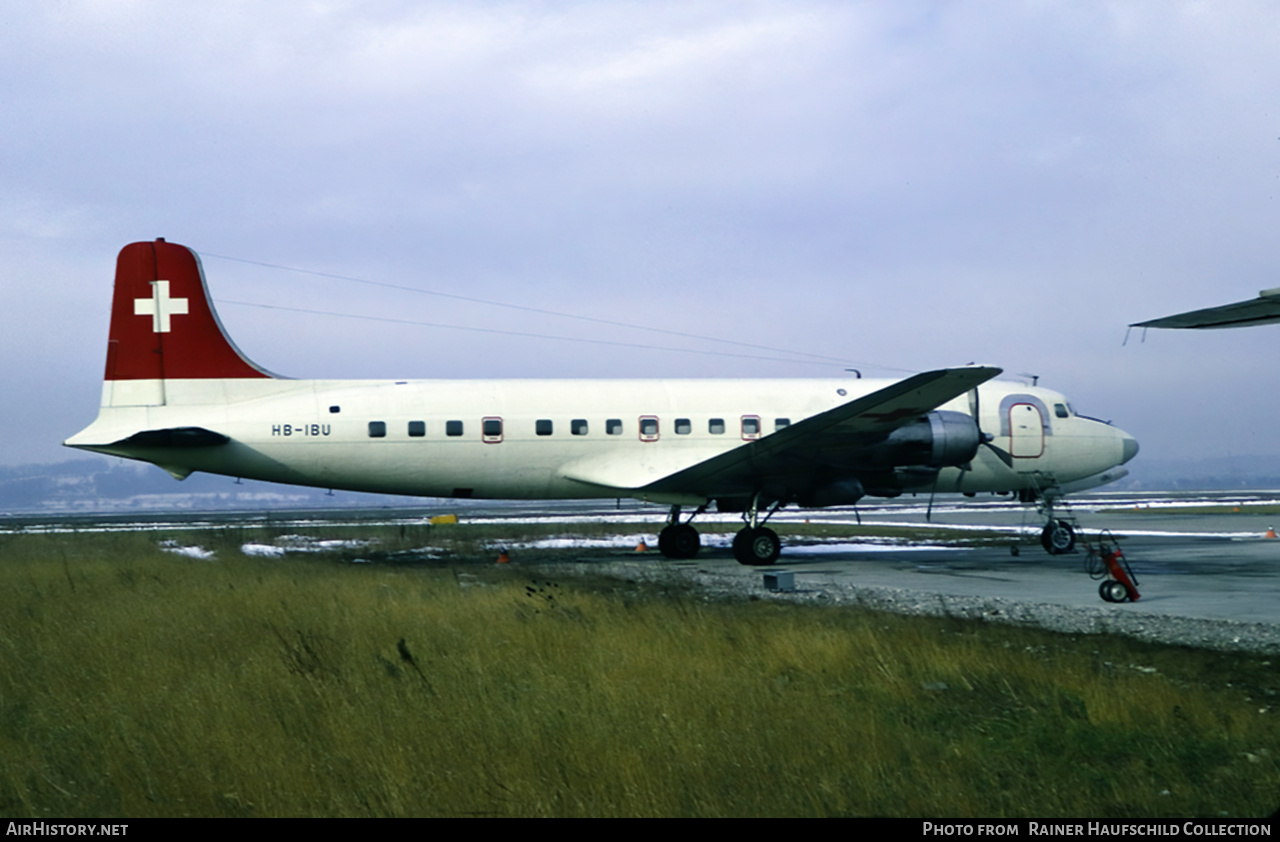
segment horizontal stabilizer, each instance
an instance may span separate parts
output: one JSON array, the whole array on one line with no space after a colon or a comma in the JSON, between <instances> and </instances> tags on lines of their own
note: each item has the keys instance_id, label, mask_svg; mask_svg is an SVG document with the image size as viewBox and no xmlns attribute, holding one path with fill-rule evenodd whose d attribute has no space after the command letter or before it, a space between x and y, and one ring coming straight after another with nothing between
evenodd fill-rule
<instances>
[{"instance_id":1,"label":"horizontal stabilizer","mask_svg":"<svg viewBox=\"0 0 1280 842\"><path fill-rule=\"evenodd\" d=\"M227 444L230 440L228 436L200 427L182 427L142 431L114 443L114 446L154 448L190 448L215 446Z\"/></svg>"}]
</instances>

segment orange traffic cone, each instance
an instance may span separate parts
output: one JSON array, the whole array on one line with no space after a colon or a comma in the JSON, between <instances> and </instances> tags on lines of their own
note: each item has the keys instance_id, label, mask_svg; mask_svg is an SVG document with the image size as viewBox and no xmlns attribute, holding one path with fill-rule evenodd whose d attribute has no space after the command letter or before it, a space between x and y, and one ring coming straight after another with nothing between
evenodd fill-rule
<instances>
[{"instance_id":1,"label":"orange traffic cone","mask_svg":"<svg viewBox=\"0 0 1280 842\"><path fill-rule=\"evenodd\" d=\"M646 542L642 539L637 545L634 552L641 553L647 552L648 548Z\"/></svg>"},{"instance_id":2,"label":"orange traffic cone","mask_svg":"<svg viewBox=\"0 0 1280 842\"><path fill-rule=\"evenodd\" d=\"M1277 538L1277 534L1274 527L1269 527L1267 531L1264 536L1266 538Z\"/></svg>"},{"instance_id":3,"label":"orange traffic cone","mask_svg":"<svg viewBox=\"0 0 1280 842\"><path fill-rule=\"evenodd\" d=\"M500 552L496 563L500 564L509 563L510 559L507 551L504 549L499 551Z\"/></svg>"}]
</instances>

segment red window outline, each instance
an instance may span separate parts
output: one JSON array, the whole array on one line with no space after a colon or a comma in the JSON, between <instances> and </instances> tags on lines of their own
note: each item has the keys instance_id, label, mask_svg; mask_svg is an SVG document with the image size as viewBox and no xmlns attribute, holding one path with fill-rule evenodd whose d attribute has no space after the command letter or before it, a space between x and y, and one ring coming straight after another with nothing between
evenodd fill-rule
<instances>
[{"instance_id":1,"label":"red window outline","mask_svg":"<svg viewBox=\"0 0 1280 842\"><path fill-rule=\"evenodd\" d=\"M502 430L504 429L502 417L494 416L487 416L482 418L481 427L482 441L486 443L499 443L503 441L503 434ZM485 424L490 421L494 421L498 422L500 432L496 435L491 435L485 432Z\"/></svg>"},{"instance_id":2,"label":"red window outline","mask_svg":"<svg viewBox=\"0 0 1280 842\"><path fill-rule=\"evenodd\" d=\"M659 440L660 436L660 432L659 417L652 415L639 416L639 439L643 442L654 442ZM650 420L653 422L653 433L644 433L644 423Z\"/></svg>"}]
</instances>

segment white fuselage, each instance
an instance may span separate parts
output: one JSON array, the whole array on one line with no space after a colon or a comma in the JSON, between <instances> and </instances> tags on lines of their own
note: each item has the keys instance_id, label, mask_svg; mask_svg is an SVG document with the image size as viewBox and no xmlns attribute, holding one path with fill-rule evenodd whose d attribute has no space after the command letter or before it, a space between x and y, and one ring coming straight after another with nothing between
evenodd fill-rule
<instances>
[{"instance_id":1,"label":"white fuselage","mask_svg":"<svg viewBox=\"0 0 1280 842\"><path fill-rule=\"evenodd\" d=\"M889 385L891 380L627 380L343 381L263 379L172 379L106 382L98 421L66 442L72 446L155 462L181 478L193 471L320 487L424 496L529 499L632 496L675 503L712 499L724 490L706 486L656 494L643 493L644 486L792 424ZM901 490L932 489L943 492L1004 492L1113 481L1125 472L1114 470L1136 452L1136 442L1111 425L1075 415L1060 393L996 380L981 386L979 427L1009 458L1000 459L986 447L965 467L946 467L933 478L902 481ZM123 441L138 431L189 427L209 429L231 438L229 444L216 448L133 449ZM970 399L961 396L938 408L968 414Z\"/></svg>"}]
</instances>

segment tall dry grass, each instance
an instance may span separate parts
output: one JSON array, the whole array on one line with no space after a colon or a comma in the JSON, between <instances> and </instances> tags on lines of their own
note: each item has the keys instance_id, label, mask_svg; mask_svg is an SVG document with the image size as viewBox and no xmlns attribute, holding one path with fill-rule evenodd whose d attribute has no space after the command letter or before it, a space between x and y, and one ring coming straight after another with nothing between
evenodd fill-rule
<instances>
[{"instance_id":1,"label":"tall dry grass","mask_svg":"<svg viewBox=\"0 0 1280 842\"><path fill-rule=\"evenodd\" d=\"M1268 814L1280 801L1276 713L1268 712L1277 683L1268 659L1153 647L1104 638L1073 638L960 623L754 601L732 604L620 582L557 581L530 569L496 569L487 564L352 565L340 555L276 559L243 558L236 550L246 534L204 533L194 540L218 550L214 561L196 561L160 552L155 535L0 537L0 811L11 816L553 815L1244 816Z\"/></svg>"}]
</instances>

